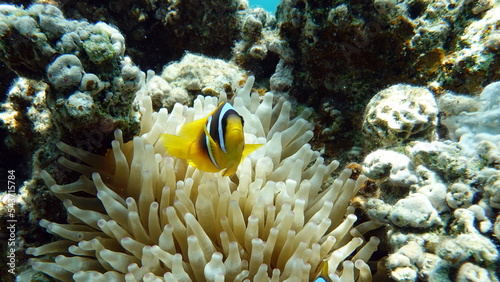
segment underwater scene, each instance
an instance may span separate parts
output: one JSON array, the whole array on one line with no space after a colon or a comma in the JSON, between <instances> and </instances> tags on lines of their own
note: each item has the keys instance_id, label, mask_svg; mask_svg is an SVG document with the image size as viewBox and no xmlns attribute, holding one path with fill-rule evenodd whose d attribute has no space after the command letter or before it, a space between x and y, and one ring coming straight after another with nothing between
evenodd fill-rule
<instances>
[{"instance_id":1,"label":"underwater scene","mask_svg":"<svg viewBox=\"0 0 500 282\"><path fill-rule=\"evenodd\" d=\"M0 281L155 281L313 281L317 282L440 281L500 281L500 0L293 0L271 1L224 0L110 0L106 1L14 0L0 3L0 229Z\"/></svg>"}]
</instances>

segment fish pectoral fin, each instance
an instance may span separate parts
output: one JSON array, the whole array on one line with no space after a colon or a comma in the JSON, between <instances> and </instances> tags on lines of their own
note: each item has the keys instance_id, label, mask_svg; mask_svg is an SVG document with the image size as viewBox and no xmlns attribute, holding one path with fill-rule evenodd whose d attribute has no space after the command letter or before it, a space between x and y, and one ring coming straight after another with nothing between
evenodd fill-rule
<instances>
[{"instance_id":1,"label":"fish pectoral fin","mask_svg":"<svg viewBox=\"0 0 500 282\"><path fill-rule=\"evenodd\" d=\"M178 136L170 134L161 134L160 137L161 141L167 152L169 154L175 157L183 159L188 159L189 157L189 150L191 141L185 138Z\"/></svg>"},{"instance_id":2,"label":"fish pectoral fin","mask_svg":"<svg viewBox=\"0 0 500 282\"><path fill-rule=\"evenodd\" d=\"M245 144L244 150L243 151L241 160L242 160L247 156L265 144Z\"/></svg>"},{"instance_id":3,"label":"fish pectoral fin","mask_svg":"<svg viewBox=\"0 0 500 282\"><path fill-rule=\"evenodd\" d=\"M223 177L228 176L230 176L236 172L236 169L235 168L229 169L230 168L226 169L225 169L222 174Z\"/></svg>"},{"instance_id":4,"label":"fish pectoral fin","mask_svg":"<svg viewBox=\"0 0 500 282\"><path fill-rule=\"evenodd\" d=\"M188 164L193 167L199 169L199 168L191 159L187 159Z\"/></svg>"},{"instance_id":5,"label":"fish pectoral fin","mask_svg":"<svg viewBox=\"0 0 500 282\"><path fill-rule=\"evenodd\" d=\"M222 176L230 176L236 172L238 168L241 163L245 158L247 156L262 146L264 144L245 144L245 147L242 153L241 158L238 163L231 162L227 163L228 165L227 169L223 172Z\"/></svg>"}]
</instances>

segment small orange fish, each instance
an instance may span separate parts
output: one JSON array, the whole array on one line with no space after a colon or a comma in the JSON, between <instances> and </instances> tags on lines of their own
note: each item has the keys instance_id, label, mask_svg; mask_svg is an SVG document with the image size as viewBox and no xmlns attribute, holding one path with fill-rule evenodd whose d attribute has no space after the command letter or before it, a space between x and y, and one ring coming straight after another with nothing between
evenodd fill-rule
<instances>
[{"instance_id":1,"label":"small orange fish","mask_svg":"<svg viewBox=\"0 0 500 282\"><path fill-rule=\"evenodd\" d=\"M238 166L245 157L263 145L264 144L245 144L244 139L243 125L244 123L243 119L229 103L223 102L211 113L207 116L201 119L193 121L182 126L178 135L165 134L161 134L161 140L167 152L171 155L182 159L186 159L191 166L206 172L218 172L224 170L223 176L229 176L235 173Z\"/></svg>"}]
</instances>

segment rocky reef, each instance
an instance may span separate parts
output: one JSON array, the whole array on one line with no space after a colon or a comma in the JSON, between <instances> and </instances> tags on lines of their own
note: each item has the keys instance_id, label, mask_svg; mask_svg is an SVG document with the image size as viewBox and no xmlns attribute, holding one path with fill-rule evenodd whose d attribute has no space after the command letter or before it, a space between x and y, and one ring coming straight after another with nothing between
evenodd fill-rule
<instances>
[{"instance_id":1,"label":"rocky reef","mask_svg":"<svg viewBox=\"0 0 500 282\"><path fill-rule=\"evenodd\" d=\"M23 143L25 154L30 155L37 149L49 143L39 141L47 138L61 140L76 144L77 140L89 139L89 135L100 135L100 139L110 139L109 133L122 127L127 139L138 132L138 123L132 109L132 102L140 85L143 74L129 59L124 58L125 46L125 39L117 29L102 22L91 24L86 21L67 20L59 9L53 6L34 5L24 10L13 6L1 5L2 31L0 50L3 63L22 78L15 81L15 86L11 88L5 108L4 122L12 134L6 142L15 143L16 136L22 136L30 141ZM89 145L97 152L100 148L99 141ZM30 107L35 108L37 112L33 112ZM50 130L51 125L56 128ZM50 120L47 116L50 111ZM55 120L59 122L50 123Z\"/></svg>"},{"instance_id":2,"label":"rocky reef","mask_svg":"<svg viewBox=\"0 0 500 282\"><path fill-rule=\"evenodd\" d=\"M387 266L392 278L398 281L432 280L447 281L465 281L479 275L483 281L497 281L498 244L499 232L494 228L500 218L498 213L499 145L498 124L500 120L497 98L500 92L497 81L489 85L474 99L449 93L442 95L432 108L441 111L441 122L450 132L452 140L436 139L431 135L414 135L402 134L397 146L390 138L378 138L387 149L374 151L365 158L363 170L368 177L376 182L380 190L375 195L359 199L370 218L388 224L387 239L393 251L387 259ZM383 123L379 122L378 132L392 132L403 127L407 129L421 128L418 116L425 114L428 107L421 106L420 115L413 115L414 121L408 126L408 119L398 119L399 128L391 125L393 114ZM401 102L397 108L399 113L406 107L412 110L412 106L424 103L421 97L415 97L412 104L396 95L393 99ZM365 119L371 120L370 114L378 105L370 102L365 114ZM373 138L371 131L367 131L365 136ZM430 128L437 124L425 123ZM393 86L380 92L389 91ZM373 98L378 101L378 94Z\"/></svg>"},{"instance_id":3,"label":"rocky reef","mask_svg":"<svg viewBox=\"0 0 500 282\"><path fill-rule=\"evenodd\" d=\"M394 0L354 1L282 0L275 16L259 8L249 9L247 1L11 1L0 6L2 177L13 182L0 196L0 221L4 227L15 216L15 276L3 269L0 276L11 280L22 272L22 279L48 279L42 272L58 279L86 279L76 266L91 262L80 259L93 252L92 267L86 269L110 274L99 279L220 279L221 265L233 263L235 249L242 262L227 277L289 277L293 268L305 281L319 276L329 281L379 281L385 273L395 281L498 281L498 247L500 243L500 7L497 0L449 1ZM155 145L159 132L174 131L196 108L205 112L225 100L233 101L246 122L247 138L267 143L266 150L226 183L220 176L204 176L172 157L160 162L165 150ZM148 248L141 254L142 246L154 244L134 232L132 226L150 225L144 214L156 209L153 203L174 207L186 229L199 226L186 214L197 215L199 199L223 192L211 186L210 195L192 194L188 200L182 193L191 193L190 180L196 188L201 179L226 187L241 209L245 229L235 221L229 227L243 231L241 238L220 239L214 230L200 222L203 232L194 234L197 241L210 236L215 258L203 251L193 253L191 262L185 244L210 244L196 241L189 236L160 239L161 230L152 231L159 249ZM270 231L264 230L259 220L267 222L268 210L262 212L244 206L260 197L274 206L278 225L288 210L304 215L311 225L292 219L296 233L327 224L317 218L321 215L334 223L314 241L299 247L300 236L281 260L277 256L285 246L278 244L271 258L265 251ZM129 181L141 182L148 174L142 170L133 174L133 158L154 147L152 161L140 165L160 170L172 166L179 190L163 200L161 188L152 197L110 191ZM297 199L305 190L291 188L294 180L300 188L304 181L318 181L303 202ZM128 269L109 257L111 251L126 250L126 262L136 264ZM61 250L71 245L67 240L79 242L82 233L87 241L70 257ZM332 194L334 190L344 191L340 182L368 178L349 188L344 199ZM124 217L118 214L134 214L134 203L141 219L133 224L119 221ZM332 172L335 158L351 170ZM118 201L120 213L108 211L110 197ZM332 216L330 204L340 201L340 216ZM27 262L31 254L54 259ZM286 145L272 136L297 139ZM127 180L121 183L114 169L121 169ZM12 252L6 250L0 261L6 265ZM187 262L203 267L209 272L196 272ZM170 258L157 249L184 255ZM262 261L251 250L262 249ZM277 233L283 240L296 234ZM172 219L159 219L162 228ZM92 172L100 172L103 185ZM256 263L268 261L266 270ZM63 151L73 157L60 158ZM249 181L244 173L255 173ZM254 192L241 196L245 188ZM92 236L113 238L90 240ZM163 236L173 236L169 228ZM247 186L263 189L258 193Z\"/></svg>"},{"instance_id":4,"label":"rocky reef","mask_svg":"<svg viewBox=\"0 0 500 282\"><path fill-rule=\"evenodd\" d=\"M286 62L294 69L292 73L294 85L290 92L300 101L316 104L329 105L319 110L324 118L319 121L322 129L332 128L321 135L325 141L334 142L336 149L351 150L353 145L359 145L360 136L352 133L359 128L362 122L359 114L373 95L388 85L403 83L427 86L437 94L447 90L470 95L476 93L489 83L500 79L498 70L500 61L496 48L498 33L497 18L499 13L492 1L398 1L391 0L373 1L307 1L298 0L281 2L277 12L280 33L287 51L281 58L294 58Z\"/></svg>"}]
</instances>

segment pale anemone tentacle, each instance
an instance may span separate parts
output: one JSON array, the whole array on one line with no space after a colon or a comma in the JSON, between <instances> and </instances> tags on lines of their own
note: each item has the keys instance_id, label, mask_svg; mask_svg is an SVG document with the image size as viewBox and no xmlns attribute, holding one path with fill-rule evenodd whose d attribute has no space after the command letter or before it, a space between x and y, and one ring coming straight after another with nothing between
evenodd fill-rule
<instances>
[{"instance_id":1,"label":"pale anemone tentacle","mask_svg":"<svg viewBox=\"0 0 500 282\"><path fill-rule=\"evenodd\" d=\"M273 94L268 92L262 98L251 92L254 78L250 76L244 87L239 90L233 99L234 107L245 119L245 139L247 143L266 143L243 161L233 176L224 178L218 173L206 173L189 166L186 161L169 156L158 140L161 133L176 134L183 124L205 116L228 97L197 97L192 108L176 104L170 114L164 109L153 113L151 99L146 96L141 98L141 135L124 144L121 132L117 130L111 149L105 157L87 153L62 143L57 146L64 152L82 160L84 164L73 162L63 157L60 162L84 175L73 184L57 185L53 178L44 171L40 174L54 194L63 201L69 215L68 224L58 224L43 220L39 223L50 233L59 235L63 240L35 248L29 248L27 253L35 256L58 255L53 262L41 257L30 260L34 269L64 281L242 281L246 279L258 281L309 281L322 274L325 279L348 281L370 281L372 276L367 261L378 246L379 240L373 237L366 244L363 234L380 226L369 222L353 228L356 218L348 204L367 179L360 175L356 180L350 179L351 171L346 168L328 187L323 185L339 165L336 161L327 164L307 142L312 138L312 126L305 118L311 114L309 110L294 119L290 119L291 104L282 97L272 106ZM75 192L96 195L92 197L75 196Z\"/></svg>"}]
</instances>

